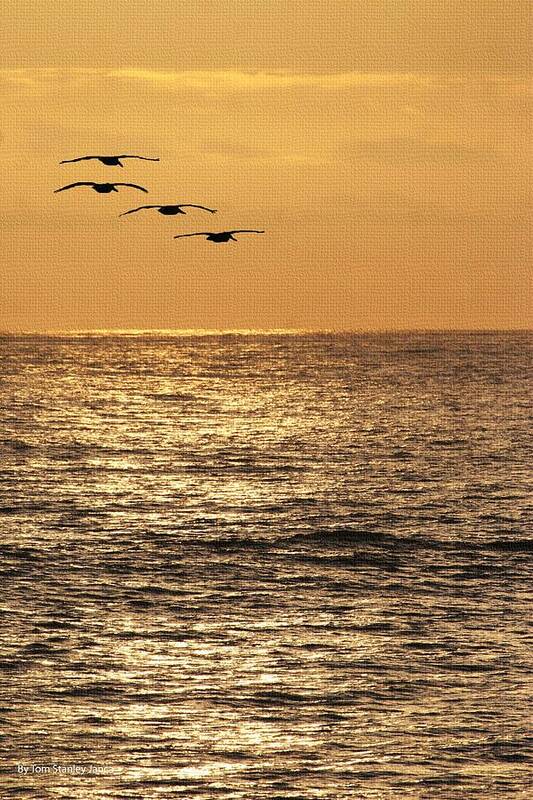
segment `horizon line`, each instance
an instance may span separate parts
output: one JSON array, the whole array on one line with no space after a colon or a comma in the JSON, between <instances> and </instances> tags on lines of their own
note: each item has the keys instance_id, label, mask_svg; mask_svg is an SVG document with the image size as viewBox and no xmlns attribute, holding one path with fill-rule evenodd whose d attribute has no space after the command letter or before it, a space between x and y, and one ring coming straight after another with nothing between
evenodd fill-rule
<instances>
[{"instance_id":1,"label":"horizon line","mask_svg":"<svg viewBox=\"0 0 533 800\"><path fill-rule=\"evenodd\" d=\"M64 336L69 337L92 336L128 336L132 337L153 336L226 336L230 335L243 336L278 335L296 336L300 335L355 335L378 334L412 334L423 333L430 334L463 333L477 334L490 333L533 333L533 328L524 327L510 328L400 328L328 328L187 328L90 328L54 329L34 330L30 329L10 330L0 330L0 336Z\"/></svg>"}]
</instances>

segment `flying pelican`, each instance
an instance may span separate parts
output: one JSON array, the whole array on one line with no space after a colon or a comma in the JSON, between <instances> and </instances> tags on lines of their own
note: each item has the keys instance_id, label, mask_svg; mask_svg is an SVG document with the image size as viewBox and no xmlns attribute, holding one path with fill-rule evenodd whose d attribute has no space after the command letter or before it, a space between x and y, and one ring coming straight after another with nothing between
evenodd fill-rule
<instances>
[{"instance_id":1,"label":"flying pelican","mask_svg":"<svg viewBox=\"0 0 533 800\"><path fill-rule=\"evenodd\" d=\"M121 159L132 158L153 161L159 161L159 158L152 158L135 155L124 155L102 156L92 156L87 156L61 161L60 164L77 162L85 160L90 160L94 159L98 160L103 164L107 166L118 166L122 167L125 166L121 163Z\"/></svg>"},{"instance_id":2,"label":"flying pelican","mask_svg":"<svg viewBox=\"0 0 533 800\"><path fill-rule=\"evenodd\" d=\"M122 213L119 216L127 215L145 209L157 209L159 214L166 215L186 214L187 213L181 209L188 207L198 208L215 214L217 210L194 204L180 204L178 205L145 205Z\"/></svg>"},{"instance_id":3,"label":"flying pelican","mask_svg":"<svg viewBox=\"0 0 533 800\"><path fill-rule=\"evenodd\" d=\"M98 193L105 193L116 192L118 191L117 186L123 186L135 188L147 193L149 191L138 185L130 183L97 183L88 181L86 182L77 182L67 185L56 190L53 192L56 193L61 192L65 190L79 186L89 186Z\"/></svg>"},{"instance_id":4,"label":"flying pelican","mask_svg":"<svg viewBox=\"0 0 533 800\"><path fill-rule=\"evenodd\" d=\"M231 240L236 241L236 240L233 234L242 233L264 233L265 231L242 229L237 230L218 232L201 232L189 234L183 234L175 236L174 239L205 235L207 240L218 243L227 242Z\"/></svg>"}]
</instances>

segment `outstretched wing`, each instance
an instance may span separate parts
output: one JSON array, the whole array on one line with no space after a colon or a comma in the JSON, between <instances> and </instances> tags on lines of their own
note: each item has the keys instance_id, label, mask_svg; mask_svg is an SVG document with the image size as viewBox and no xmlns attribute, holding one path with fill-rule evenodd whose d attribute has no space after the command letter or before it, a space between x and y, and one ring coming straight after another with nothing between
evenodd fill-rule
<instances>
[{"instance_id":1,"label":"outstretched wing","mask_svg":"<svg viewBox=\"0 0 533 800\"><path fill-rule=\"evenodd\" d=\"M197 233L187 234L177 235L172 238L178 239L176 238L184 238L203 235L209 236L213 232L199 232Z\"/></svg>"},{"instance_id":2,"label":"outstretched wing","mask_svg":"<svg viewBox=\"0 0 533 800\"><path fill-rule=\"evenodd\" d=\"M124 154L124 155L115 156L120 159L128 158L132 158L144 160L155 161L160 161L160 159L159 158L155 158L145 157L137 155Z\"/></svg>"},{"instance_id":3,"label":"outstretched wing","mask_svg":"<svg viewBox=\"0 0 533 800\"><path fill-rule=\"evenodd\" d=\"M86 156L63 161L59 162L60 164L77 162L85 160L97 159L100 157L98 156L94 156L90 155L92 156Z\"/></svg>"},{"instance_id":4,"label":"outstretched wing","mask_svg":"<svg viewBox=\"0 0 533 800\"><path fill-rule=\"evenodd\" d=\"M129 183L115 183L113 184L116 188L116 186L124 186L138 189L148 194L148 190L141 186L135 184Z\"/></svg>"},{"instance_id":5,"label":"outstretched wing","mask_svg":"<svg viewBox=\"0 0 533 800\"><path fill-rule=\"evenodd\" d=\"M202 206L203 205L191 204L180 204L179 206L180 208L191 207L200 209L205 210L211 213L216 213L217 210Z\"/></svg>"},{"instance_id":6,"label":"outstretched wing","mask_svg":"<svg viewBox=\"0 0 533 800\"><path fill-rule=\"evenodd\" d=\"M260 230L240 229L242 230L238 230L226 231L226 233L232 233L230 234L239 233L265 233L265 231Z\"/></svg>"},{"instance_id":7,"label":"outstretched wing","mask_svg":"<svg viewBox=\"0 0 533 800\"><path fill-rule=\"evenodd\" d=\"M122 213L118 216L122 216L137 212L140 210L147 209L158 208L161 206L153 205L144 205L144 206L132 209Z\"/></svg>"},{"instance_id":8,"label":"outstretched wing","mask_svg":"<svg viewBox=\"0 0 533 800\"><path fill-rule=\"evenodd\" d=\"M89 186L94 187L95 184L92 182L76 182L71 184L70 184L60 188L61 189L54 190L54 194L55 193L61 192L78 186Z\"/></svg>"}]
</instances>

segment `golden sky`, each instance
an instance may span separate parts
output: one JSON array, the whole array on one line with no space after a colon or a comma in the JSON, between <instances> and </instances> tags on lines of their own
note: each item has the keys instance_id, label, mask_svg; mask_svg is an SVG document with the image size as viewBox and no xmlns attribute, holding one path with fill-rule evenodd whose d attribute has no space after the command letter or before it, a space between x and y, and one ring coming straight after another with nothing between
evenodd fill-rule
<instances>
[{"instance_id":1,"label":"golden sky","mask_svg":"<svg viewBox=\"0 0 533 800\"><path fill-rule=\"evenodd\" d=\"M0 154L3 182L3 265L0 274L0 330L27 330L106 328L287 328L292 329L521 328L530 326L531 24L531 0L179 0L3 0L0 36ZM118 219L119 212L147 203L200 203L220 209L216 216L199 213L167 218L148 212ZM53 189L77 180L121 180L144 184L151 192L98 195L84 188L54 195ZM130 153L161 157L160 163L128 161L123 170L89 162L59 166L58 161L91 153ZM237 228L264 228L268 233L217 246L200 238L173 240L174 233Z\"/></svg>"}]
</instances>

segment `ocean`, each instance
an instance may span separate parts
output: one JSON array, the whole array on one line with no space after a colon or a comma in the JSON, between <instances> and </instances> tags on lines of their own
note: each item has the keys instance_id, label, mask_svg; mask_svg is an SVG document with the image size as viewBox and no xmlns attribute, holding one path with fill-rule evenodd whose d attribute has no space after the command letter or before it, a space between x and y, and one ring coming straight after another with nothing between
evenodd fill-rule
<instances>
[{"instance_id":1,"label":"ocean","mask_svg":"<svg viewBox=\"0 0 533 800\"><path fill-rule=\"evenodd\" d=\"M531 395L527 380L533 358L531 333L470 333L195 335L3 335L0 339L0 556L1 560L0 779L6 798L260 800L436 798L486 800L531 798L531 635Z\"/></svg>"}]
</instances>

